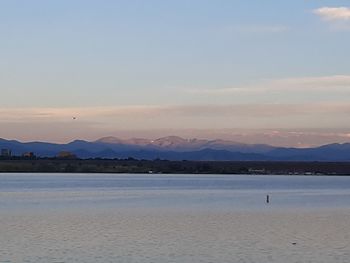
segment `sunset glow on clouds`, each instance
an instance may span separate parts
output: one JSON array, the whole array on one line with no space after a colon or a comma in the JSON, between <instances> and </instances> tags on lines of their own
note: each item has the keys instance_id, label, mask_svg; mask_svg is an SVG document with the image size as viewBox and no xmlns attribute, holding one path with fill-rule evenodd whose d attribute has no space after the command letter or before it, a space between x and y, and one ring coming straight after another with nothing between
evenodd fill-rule
<instances>
[{"instance_id":1,"label":"sunset glow on clouds","mask_svg":"<svg viewBox=\"0 0 350 263\"><path fill-rule=\"evenodd\" d=\"M170 106L139 106L117 107L67 108L36 108L14 109L0 109L0 132L9 136L9 134L18 138L38 139L35 134L40 134L44 130L46 139L53 141L71 140L80 133L79 138L93 140L106 134L121 134L125 137L128 131L141 131L128 134L140 137L154 137L158 134L165 136L161 130L194 137L202 135L211 137L209 131L221 137L220 129L238 130L237 129L255 130L255 134L248 137L252 140L256 140L268 137L271 144L274 144L272 138L277 139L287 145L291 143L290 138L297 135L291 133L272 133L268 136L261 131L269 130L274 126L277 130L290 129L312 129L316 130L312 135L316 138L326 138L321 131L317 133L317 129L322 130L332 127L334 131L330 137L339 141L350 138L343 128L350 129L350 106L347 102L342 104L322 103L316 104L260 104L230 105ZM300 132L300 138L308 138L311 146L310 133ZM233 132L230 136L226 134L227 139L233 139L237 137L237 132ZM281 140L281 134L289 135ZM319 119L316 127L314 120ZM23 136L24 131L31 131ZM289 119L289 123L285 123L285 119ZM200 132L201 129L208 132ZM190 130L194 132L185 132Z\"/></svg>"},{"instance_id":2,"label":"sunset glow on clouds","mask_svg":"<svg viewBox=\"0 0 350 263\"><path fill-rule=\"evenodd\" d=\"M81 120L98 123L104 121L116 119L131 118L151 119L155 120L163 118L168 118L168 123L161 123L156 126L172 127L172 122L171 117L176 118L194 118L198 117L210 119L223 117L227 118L238 118L245 117L250 118L257 122L259 118L283 118L291 116L320 115L333 115L337 116L348 115L350 112L350 103L310 103L308 104L263 104L219 105L200 105L194 106L190 105L158 106L137 106L115 107L68 108L0 108L0 122L49 122L58 122L77 121Z\"/></svg>"}]
</instances>

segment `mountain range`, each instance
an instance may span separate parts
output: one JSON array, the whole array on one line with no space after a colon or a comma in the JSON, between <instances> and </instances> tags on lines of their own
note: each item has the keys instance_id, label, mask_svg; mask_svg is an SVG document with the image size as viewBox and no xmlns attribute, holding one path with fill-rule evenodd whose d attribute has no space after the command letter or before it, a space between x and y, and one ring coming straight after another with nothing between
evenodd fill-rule
<instances>
[{"instance_id":1,"label":"mountain range","mask_svg":"<svg viewBox=\"0 0 350 263\"><path fill-rule=\"evenodd\" d=\"M0 139L0 149L10 149L14 155L21 155L26 152L32 152L39 157L51 157L55 156L62 151L68 151L74 154L80 158L118 158L122 159L131 157L137 159L144 159L151 160L156 159L179 160L198 160L221 161L350 161L350 143L338 144L330 144L318 147L308 148L294 148L278 147L262 144L244 144L232 141L224 140L186 139L176 136L169 136L153 140L141 138L123 139L112 137L106 137L93 141L76 140L66 144L62 144L43 142L21 142L14 140L10 140Z\"/></svg>"}]
</instances>

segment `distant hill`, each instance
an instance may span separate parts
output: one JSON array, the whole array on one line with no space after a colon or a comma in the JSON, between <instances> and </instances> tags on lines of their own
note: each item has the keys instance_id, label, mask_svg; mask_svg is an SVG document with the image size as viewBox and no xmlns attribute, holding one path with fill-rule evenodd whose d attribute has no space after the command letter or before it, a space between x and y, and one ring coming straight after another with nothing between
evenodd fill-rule
<instances>
[{"instance_id":1,"label":"distant hill","mask_svg":"<svg viewBox=\"0 0 350 263\"><path fill-rule=\"evenodd\" d=\"M25 143L14 140L10 140L0 139L0 148L11 149L14 155L21 155L25 152L33 152L40 157L51 157L55 156L62 151L68 151L76 155L81 158L130 158L151 160L156 159L179 160L225 161L350 161L350 143L340 144L331 144L313 148L292 148L274 147L269 145L259 144L244 144L226 140L185 139L177 136L169 136L153 140L138 138L128 139L126 140L113 137L105 137L92 142L81 140L76 140L66 144L62 144L42 142L29 142Z\"/></svg>"}]
</instances>

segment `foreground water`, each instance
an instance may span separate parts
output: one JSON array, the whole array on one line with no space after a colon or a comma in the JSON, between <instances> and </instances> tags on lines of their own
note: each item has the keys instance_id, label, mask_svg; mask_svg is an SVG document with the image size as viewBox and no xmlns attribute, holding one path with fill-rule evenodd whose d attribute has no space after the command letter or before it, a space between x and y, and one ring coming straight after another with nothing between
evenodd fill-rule
<instances>
[{"instance_id":1,"label":"foreground water","mask_svg":"<svg viewBox=\"0 0 350 263\"><path fill-rule=\"evenodd\" d=\"M115 175L98 174L92 175L78 174L0 174L0 262L185 262L348 262L350 255L350 177L326 177L226 175ZM270 204L265 203L267 193L270 197Z\"/></svg>"}]
</instances>

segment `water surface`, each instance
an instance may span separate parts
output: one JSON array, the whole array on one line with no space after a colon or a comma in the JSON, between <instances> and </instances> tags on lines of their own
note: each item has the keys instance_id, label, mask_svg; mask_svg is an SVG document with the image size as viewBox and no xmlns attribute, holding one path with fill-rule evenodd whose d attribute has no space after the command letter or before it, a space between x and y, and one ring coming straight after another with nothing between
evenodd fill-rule
<instances>
[{"instance_id":1,"label":"water surface","mask_svg":"<svg viewBox=\"0 0 350 263\"><path fill-rule=\"evenodd\" d=\"M182 262L347 262L350 255L350 177L322 176L263 176L241 175L134 175L92 174L0 174L0 262ZM270 197L270 203L266 205L265 198L268 193Z\"/></svg>"}]
</instances>

